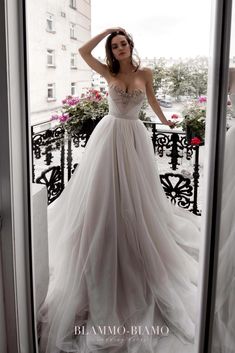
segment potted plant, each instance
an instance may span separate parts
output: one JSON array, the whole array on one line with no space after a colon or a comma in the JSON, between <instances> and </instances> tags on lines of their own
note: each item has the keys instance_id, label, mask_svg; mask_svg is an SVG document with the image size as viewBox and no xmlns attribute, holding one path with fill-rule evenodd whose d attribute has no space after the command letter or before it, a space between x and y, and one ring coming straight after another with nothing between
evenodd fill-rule
<instances>
[{"instance_id":1,"label":"potted plant","mask_svg":"<svg viewBox=\"0 0 235 353\"><path fill-rule=\"evenodd\" d=\"M189 144L202 144L204 143L205 135L205 127L206 111L206 107L205 105L206 101L206 97L199 97L198 101L189 103L185 106L182 112L182 117L183 117L182 121L176 124L176 126L181 127L183 131L185 131L186 132L187 140Z\"/></svg>"},{"instance_id":2,"label":"potted plant","mask_svg":"<svg viewBox=\"0 0 235 353\"><path fill-rule=\"evenodd\" d=\"M56 113L51 116L51 120L56 120L63 124L68 133L73 135L78 134L84 133L91 134L91 133L96 125L104 116L108 114L109 109L108 104L108 98L107 100L108 93L103 93L94 89L90 89L79 97L67 96L62 102L63 105L61 111ZM142 120L150 120L146 115L145 108L146 110L146 103L144 103L140 112L139 118Z\"/></svg>"},{"instance_id":3,"label":"potted plant","mask_svg":"<svg viewBox=\"0 0 235 353\"><path fill-rule=\"evenodd\" d=\"M78 134L83 132L91 133L95 126L108 112L108 106L107 95L97 90L93 89L89 89L86 93L82 94L81 97L68 96L61 101L63 105L60 113L53 114L50 120L57 120L62 123L69 134Z\"/></svg>"}]
</instances>

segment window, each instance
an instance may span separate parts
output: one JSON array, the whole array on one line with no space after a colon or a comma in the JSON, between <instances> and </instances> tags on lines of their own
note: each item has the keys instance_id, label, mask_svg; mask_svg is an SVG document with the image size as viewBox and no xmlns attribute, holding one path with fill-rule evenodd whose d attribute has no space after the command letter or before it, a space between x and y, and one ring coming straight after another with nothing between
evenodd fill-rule
<instances>
[{"instance_id":1,"label":"window","mask_svg":"<svg viewBox=\"0 0 235 353\"><path fill-rule=\"evenodd\" d=\"M51 49L47 49L47 66L50 67L55 67L55 51Z\"/></svg>"},{"instance_id":2,"label":"window","mask_svg":"<svg viewBox=\"0 0 235 353\"><path fill-rule=\"evenodd\" d=\"M74 23L70 23L70 38L73 39L77 39L75 34L77 33L75 33L76 25Z\"/></svg>"},{"instance_id":3,"label":"window","mask_svg":"<svg viewBox=\"0 0 235 353\"><path fill-rule=\"evenodd\" d=\"M54 27L54 16L52 14L48 13L47 12L46 25L46 30L50 32L55 32Z\"/></svg>"},{"instance_id":4,"label":"window","mask_svg":"<svg viewBox=\"0 0 235 353\"><path fill-rule=\"evenodd\" d=\"M47 100L49 101L57 99L55 97L55 83L49 83L47 86Z\"/></svg>"},{"instance_id":5,"label":"window","mask_svg":"<svg viewBox=\"0 0 235 353\"><path fill-rule=\"evenodd\" d=\"M77 54L75 53L71 53L71 68L75 68L76 70L77 66L76 67L77 60Z\"/></svg>"},{"instance_id":6,"label":"window","mask_svg":"<svg viewBox=\"0 0 235 353\"><path fill-rule=\"evenodd\" d=\"M76 95L76 82L72 82L71 85L71 94L72 96Z\"/></svg>"},{"instance_id":7,"label":"window","mask_svg":"<svg viewBox=\"0 0 235 353\"><path fill-rule=\"evenodd\" d=\"M74 9L76 9L76 0L70 0L70 7Z\"/></svg>"}]
</instances>

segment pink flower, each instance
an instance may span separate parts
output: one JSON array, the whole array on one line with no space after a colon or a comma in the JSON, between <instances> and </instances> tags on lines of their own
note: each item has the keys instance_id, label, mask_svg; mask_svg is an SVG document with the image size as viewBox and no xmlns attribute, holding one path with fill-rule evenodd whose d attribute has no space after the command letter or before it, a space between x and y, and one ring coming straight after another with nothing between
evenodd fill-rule
<instances>
[{"instance_id":1,"label":"pink flower","mask_svg":"<svg viewBox=\"0 0 235 353\"><path fill-rule=\"evenodd\" d=\"M62 114L59 118L60 122L66 122L68 120L69 116L68 112L67 114L65 113L66 114Z\"/></svg>"},{"instance_id":2,"label":"pink flower","mask_svg":"<svg viewBox=\"0 0 235 353\"><path fill-rule=\"evenodd\" d=\"M68 97L62 101L62 103L67 104L71 106L75 105L79 102L79 98L77 97L70 97L72 96Z\"/></svg>"},{"instance_id":3,"label":"pink flower","mask_svg":"<svg viewBox=\"0 0 235 353\"><path fill-rule=\"evenodd\" d=\"M201 96L198 98L198 102L201 103L207 102L207 97L205 96Z\"/></svg>"},{"instance_id":4,"label":"pink flower","mask_svg":"<svg viewBox=\"0 0 235 353\"><path fill-rule=\"evenodd\" d=\"M63 104L67 104L71 106L71 105L75 105L80 101L79 97L74 97L70 95L71 96L68 96L64 99L62 101Z\"/></svg>"},{"instance_id":5,"label":"pink flower","mask_svg":"<svg viewBox=\"0 0 235 353\"><path fill-rule=\"evenodd\" d=\"M174 114L170 117L173 119L178 119L180 117L176 114Z\"/></svg>"},{"instance_id":6,"label":"pink flower","mask_svg":"<svg viewBox=\"0 0 235 353\"><path fill-rule=\"evenodd\" d=\"M59 118L58 114L54 114L52 115L50 120L57 120Z\"/></svg>"},{"instance_id":7,"label":"pink flower","mask_svg":"<svg viewBox=\"0 0 235 353\"><path fill-rule=\"evenodd\" d=\"M75 100L73 99L69 99L68 102L69 105L71 106L76 104Z\"/></svg>"},{"instance_id":8,"label":"pink flower","mask_svg":"<svg viewBox=\"0 0 235 353\"><path fill-rule=\"evenodd\" d=\"M202 142L200 138L196 137L195 137L191 139L191 144L196 145L198 145Z\"/></svg>"}]
</instances>

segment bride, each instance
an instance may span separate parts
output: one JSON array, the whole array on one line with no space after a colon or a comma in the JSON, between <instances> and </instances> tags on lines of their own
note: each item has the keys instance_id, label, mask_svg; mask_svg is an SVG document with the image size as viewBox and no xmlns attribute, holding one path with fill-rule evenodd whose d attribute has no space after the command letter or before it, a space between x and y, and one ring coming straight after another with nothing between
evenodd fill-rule
<instances>
[{"instance_id":1,"label":"bride","mask_svg":"<svg viewBox=\"0 0 235 353\"><path fill-rule=\"evenodd\" d=\"M143 123L138 117L145 95L150 105L163 124L174 128L174 124L166 119L155 97L152 84L152 71L147 68L141 68L133 58L134 43L130 35L123 28L111 28L97 35L82 46L79 51L86 63L107 80L109 88L109 113L101 119L89 139L84 152L82 160L60 196L48 208L48 223L50 278L47 295L37 314L40 353L78 352L83 353L93 352L108 353L155 353L192 352L194 347L195 327L198 319L196 306L197 298L198 260L200 237L199 218L191 213L171 204L166 197L161 185L154 155L151 139ZM96 45L107 36L106 49L107 64L103 64L91 54Z\"/></svg>"}]
</instances>

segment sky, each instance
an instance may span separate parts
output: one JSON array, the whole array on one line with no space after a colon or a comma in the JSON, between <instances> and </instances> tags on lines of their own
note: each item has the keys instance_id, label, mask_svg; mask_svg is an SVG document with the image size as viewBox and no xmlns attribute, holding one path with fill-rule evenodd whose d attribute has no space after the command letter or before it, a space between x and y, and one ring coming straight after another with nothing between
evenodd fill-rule
<instances>
[{"instance_id":1,"label":"sky","mask_svg":"<svg viewBox=\"0 0 235 353\"><path fill-rule=\"evenodd\" d=\"M110 27L122 27L133 36L135 47L141 58L149 57L150 58L163 56L176 58L181 57L193 57L198 55L209 56L210 30L211 0L145 0L141 1L133 0L91 0L91 20L92 26L91 30L93 36ZM98 56L104 57L104 41L102 41L93 52Z\"/></svg>"}]
</instances>

